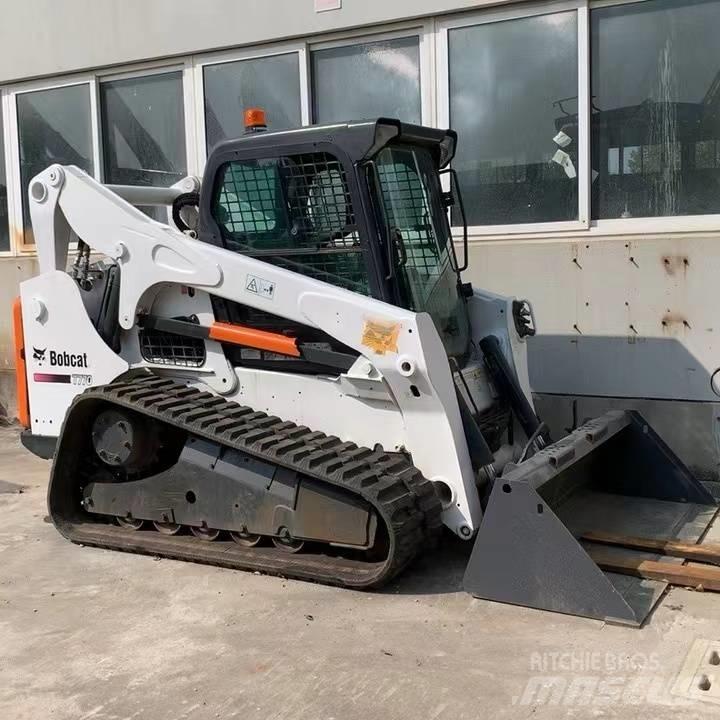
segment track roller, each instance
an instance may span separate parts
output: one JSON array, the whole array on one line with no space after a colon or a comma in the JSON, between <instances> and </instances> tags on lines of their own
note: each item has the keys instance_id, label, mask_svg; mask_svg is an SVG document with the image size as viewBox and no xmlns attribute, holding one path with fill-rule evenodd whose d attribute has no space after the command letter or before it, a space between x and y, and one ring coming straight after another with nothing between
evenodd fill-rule
<instances>
[{"instance_id":1,"label":"track roller","mask_svg":"<svg viewBox=\"0 0 720 720\"><path fill-rule=\"evenodd\" d=\"M153 524L157 531L163 534L168 535L175 535L179 533L182 528L180 524L169 522L164 522L154 521Z\"/></svg>"},{"instance_id":2,"label":"track roller","mask_svg":"<svg viewBox=\"0 0 720 720\"><path fill-rule=\"evenodd\" d=\"M218 538L220 534L220 530L206 527L205 525L201 527L190 527L192 534L201 539L205 541L214 541Z\"/></svg>"},{"instance_id":3,"label":"track roller","mask_svg":"<svg viewBox=\"0 0 720 720\"><path fill-rule=\"evenodd\" d=\"M141 519L137 519L130 517L119 517L118 515L115 519L118 525L124 528L129 529L136 531L141 529L145 522Z\"/></svg>"},{"instance_id":4,"label":"track roller","mask_svg":"<svg viewBox=\"0 0 720 720\"><path fill-rule=\"evenodd\" d=\"M229 532L230 535L233 541L242 546L247 547L256 547L261 541L263 536L251 534L246 532Z\"/></svg>"},{"instance_id":5,"label":"track roller","mask_svg":"<svg viewBox=\"0 0 720 720\"><path fill-rule=\"evenodd\" d=\"M273 537L272 542L277 548L290 553L296 553L301 551L305 544L302 540L299 540L292 537L286 529L279 537Z\"/></svg>"}]
</instances>

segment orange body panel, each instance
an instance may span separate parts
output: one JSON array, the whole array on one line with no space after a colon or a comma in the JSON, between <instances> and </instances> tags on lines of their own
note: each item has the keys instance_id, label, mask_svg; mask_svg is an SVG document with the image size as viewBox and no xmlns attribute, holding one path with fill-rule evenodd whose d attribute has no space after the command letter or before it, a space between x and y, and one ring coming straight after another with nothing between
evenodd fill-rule
<instances>
[{"instance_id":1,"label":"orange body panel","mask_svg":"<svg viewBox=\"0 0 720 720\"><path fill-rule=\"evenodd\" d=\"M14 301L12 310L13 314L13 329L17 400L17 411L18 419L22 426L26 428L30 428L30 417L25 355L21 301L18 296Z\"/></svg>"}]
</instances>

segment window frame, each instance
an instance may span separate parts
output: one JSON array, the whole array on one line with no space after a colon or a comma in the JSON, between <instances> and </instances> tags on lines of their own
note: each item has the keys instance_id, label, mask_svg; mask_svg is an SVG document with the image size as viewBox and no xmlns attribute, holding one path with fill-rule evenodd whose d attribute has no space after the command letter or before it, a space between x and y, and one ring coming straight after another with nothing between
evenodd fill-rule
<instances>
[{"instance_id":1,"label":"window frame","mask_svg":"<svg viewBox=\"0 0 720 720\"><path fill-rule=\"evenodd\" d=\"M302 127L310 124L308 46L305 40L295 42L266 44L262 45L194 55L191 60L193 66L194 82L196 90L196 99L193 110L194 123L196 130L195 158L198 168L204 168L208 160L205 114L205 94L204 71L205 67L247 60L260 59L281 55L298 54L298 74L300 94L300 114Z\"/></svg>"},{"instance_id":2,"label":"window frame","mask_svg":"<svg viewBox=\"0 0 720 720\"><path fill-rule=\"evenodd\" d=\"M683 215L663 217L591 219L592 166L591 150L590 73L590 32L591 12L596 9L649 2L653 0L552 0L533 4L526 7L493 7L460 14L456 13L438 16L435 43L436 60L435 73L437 106L436 125L449 127L449 80L448 29L534 16L575 9L578 13L578 82L585 95L578 109L586 114L586 121L582 123L579 116L579 135L584 136L584 145L579 148L586 172L578 173L579 182L578 193L581 204L580 220L586 218L583 222L472 226L468 228L471 242L503 242L519 240L556 240L561 242L580 237L594 238L633 235L645 237L655 234L720 232L720 213L704 215ZM453 229L456 238L461 232L456 225ZM449 189L448 180L444 177L444 188Z\"/></svg>"},{"instance_id":3,"label":"window frame","mask_svg":"<svg viewBox=\"0 0 720 720\"><path fill-rule=\"evenodd\" d=\"M93 178L99 182L104 182L103 152L99 86L101 82L138 77L182 70L185 123L185 138L188 175L197 175L200 167L195 159L196 131L194 122L195 92L192 56L182 58L172 58L124 65L121 69L99 68L89 72L70 74L58 77L37 79L9 85L3 90L2 103L5 137L7 181L8 185L8 212L11 241L11 251L0 252L0 256L31 256L36 254L36 244L25 242L22 209L22 188L20 174L19 129L17 111L17 96L27 93L83 85L89 85L91 142L93 165Z\"/></svg>"},{"instance_id":4,"label":"window frame","mask_svg":"<svg viewBox=\"0 0 720 720\"><path fill-rule=\"evenodd\" d=\"M312 115L313 84L312 71L312 52L347 47L368 43L402 39L417 36L419 53L419 78L421 125L434 125L435 109L434 79L436 70L435 63L435 18L424 21L394 24L373 32L366 29L355 29L320 37L315 40L311 37L307 42L307 75L308 85L307 92L310 123L314 122Z\"/></svg>"},{"instance_id":5,"label":"window frame","mask_svg":"<svg viewBox=\"0 0 720 720\"><path fill-rule=\"evenodd\" d=\"M13 205L14 199L15 187L10 175L12 165L9 153L12 143L7 119L9 114L8 106L9 104L9 93L5 87L0 87L0 113L2 116L2 134L0 134L0 143L3 143L4 155L4 164L5 180L7 191L7 217L9 245L7 250L0 250L0 258L5 257L12 257L16 255L17 238L14 229Z\"/></svg>"},{"instance_id":6,"label":"window frame","mask_svg":"<svg viewBox=\"0 0 720 720\"><path fill-rule=\"evenodd\" d=\"M262 58L297 53L302 126L310 125L312 120L312 85L311 52L371 42L418 36L419 42L421 118L423 124L448 127L450 113L448 35L452 29L576 10L578 22L578 154L583 172L578 173L578 220L542 223L472 226L469 231L472 242L530 240L556 240L561 242L579 238L632 235L643 238L654 234L719 232L720 214L661 217L591 219L592 168L591 161L590 61L590 27L592 11L606 7L636 4L653 0L539 0L531 3L506 3L467 10L457 9L427 17L327 32L318 31L293 40L268 41L262 44L176 56L6 84L0 87L0 111L2 115L8 202L9 250L0 250L0 257L26 256L35 254L35 245L25 242L22 217L22 196L25 191L20 184L17 96L23 93L89 84L94 178L102 182L104 171L99 86L101 82L127 79L182 70L187 171L189 175L201 175L208 160L205 135L204 68L209 65ZM443 178L443 185L447 189L448 178Z\"/></svg>"},{"instance_id":7,"label":"window frame","mask_svg":"<svg viewBox=\"0 0 720 720\"><path fill-rule=\"evenodd\" d=\"M443 17L438 22L436 36L436 68L437 118L439 126L450 127L450 84L449 31L456 29L565 12L575 11L577 16L578 124L578 157L581 171L577 173L578 185L578 220L525 223L512 223L500 225L473 225L468 227L469 234L476 237L517 235L539 232L551 233L587 231L590 226L590 78L589 55L589 12L587 0L555 0L534 5L518 7L496 7L466 14ZM452 231L458 232L459 228L455 226Z\"/></svg>"}]
</instances>

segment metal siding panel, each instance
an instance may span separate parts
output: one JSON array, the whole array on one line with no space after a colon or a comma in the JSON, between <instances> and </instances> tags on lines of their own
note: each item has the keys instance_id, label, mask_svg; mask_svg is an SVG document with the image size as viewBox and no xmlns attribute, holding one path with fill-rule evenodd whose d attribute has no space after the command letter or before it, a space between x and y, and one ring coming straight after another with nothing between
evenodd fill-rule
<instances>
[{"instance_id":1,"label":"metal siding panel","mask_svg":"<svg viewBox=\"0 0 720 720\"><path fill-rule=\"evenodd\" d=\"M531 299L538 326L538 336L528 342L531 386L534 392L545 393L667 399L691 401L717 401L709 380L720 364L720 346L715 309L708 292L720 275L720 256L717 252L717 236L708 235L648 237L641 239L622 237L539 242L509 241L471 244L471 261L467 279L490 291Z\"/></svg>"}]
</instances>

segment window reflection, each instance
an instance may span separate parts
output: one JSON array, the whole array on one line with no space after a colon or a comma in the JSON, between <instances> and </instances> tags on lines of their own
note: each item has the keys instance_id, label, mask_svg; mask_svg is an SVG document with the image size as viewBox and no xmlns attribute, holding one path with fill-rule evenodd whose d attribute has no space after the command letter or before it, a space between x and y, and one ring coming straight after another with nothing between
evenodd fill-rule
<instances>
[{"instance_id":1,"label":"window reflection","mask_svg":"<svg viewBox=\"0 0 720 720\"><path fill-rule=\"evenodd\" d=\"M54 163L75 165L89 174L93 175L92 145L89 85L82 84L20 94L17 97L17 104L22 202L26 244L33 242L27 195L28 184L34 176Z\"/></svg>"},{"instance_id":2,"label":"window reflection","mask_svg":"<svg viewBox=\"0 0 720 720\"><path fill-rule=\"evenodd\" d=\"M578 218L578 207L577 46L577 19L574 11L453 29L449 31L450 113L451 126L459 132L458 154L453 164L460 177L469 224L486 225L574 220Z\"/></svg>"},{"instance_id":3,"label":"window reflection","mask_svg":"<svg viewBox=\"0 0 720 720\"><path fill-rule=\"evenodd\" d=\"M591 15L592 79L593 111L592 120L593 168L598 174L593 187L593 218L665 216L717 213L720 209L720 171L717 148L720 137L720 44L717 39L717 30L720 25L720 0L657 0L593 10Z\"/></svg>"},{"instance_id":4,"label":"window reflection","mask_svg":"<svg viewBox=\"0 0 720 720\"><path fill-rule=\"evenodd\" d=\"M103 82L100 87L104 166L104 180L109 183L148 186L169 186L181 180L187 173L182 75L179 71L117 81Z\"/></svg>"},{"instance_id":5,"label":"window reflection","mask_svg":"<svg viewBox=\"0 0 720 720\"><path fill-rule=\"evenodd\" d=\"M281 55L243 60L206 66L204 71L205 112L207 147L209 152L220 141L241 136L244 132L243 115L245 109L259 107L265 109L269 129L282 130L301 126L299 65L297 52Z\"/></svg>"},{"instance_id":6,"label":"window reflection","mask_svg":"<svg viewBox=\"0 0 720 720\"><path fill-rule=\"evenodd\" d=\"M313 100L313 117L315 122L320 124L372 118L382 116L397 118L409 123L421 123L420 69L419 60L419 37L414 37L365 43L312 52Z\"/></svg>"}]
</instances>

